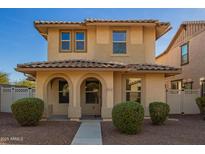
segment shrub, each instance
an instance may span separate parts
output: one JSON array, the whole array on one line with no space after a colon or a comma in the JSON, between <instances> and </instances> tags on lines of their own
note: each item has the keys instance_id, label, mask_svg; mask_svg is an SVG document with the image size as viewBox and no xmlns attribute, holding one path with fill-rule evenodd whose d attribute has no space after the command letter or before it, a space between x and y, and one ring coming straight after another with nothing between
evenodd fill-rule
<instances>
[{"instance_id":1,"label":"shrub","mask_svg":"<svg viewBox=\"0 0 205 154\"><path fill-rule=\"evenodd\" d=\"M205 95L204 97L200 97L196 98L196 103L200 111L200 113L204 115L205 113Z\"/></svg>"},{"instance_id":2,"label":"shrub","mask_svg":"<svg viewBox=\"0 0 205 154\"><path fill-rule=\"evenodd\" d=\"M149 104L149 110L151 118L153 124L159 125L163 124L165 120L166 120L170 110L169 105L165 103L161 102L153 102Z\"/></svg>"},{"instance_id":3,"label":"shrub","mask_svg":"<svg viewBox=\"0 0 205 154\"><path fill-rule=\"evenodd\" d=\"M39 121L41 118L43 114L44 108L44 103L41 99L37 98L22 98L24 99L20 99L13 103L11 107L12 112L15 118L21 126L34 126L38 125Z\"/></svg>"},{"instance_id":4,"label":"shrub","mask_svg":"<svg viewBox=\"0 0 205 154\"><path fill-rule=\"evenodd\" d=\"M144 110L143 106L139 103L135 102L125 102L118 104L113 107L112 114L112 119L114 126L120 130L122 132L128 134L135 134L141 131L142 130L142 126L144 118Z\"/></svg>"}]
</instances>

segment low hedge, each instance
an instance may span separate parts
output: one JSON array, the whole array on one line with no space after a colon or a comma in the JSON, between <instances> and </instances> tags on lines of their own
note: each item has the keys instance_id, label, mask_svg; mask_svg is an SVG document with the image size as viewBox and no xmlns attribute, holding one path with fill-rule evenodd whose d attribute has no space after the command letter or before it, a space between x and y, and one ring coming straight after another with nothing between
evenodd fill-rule
<instances>
[{"instance_id":1,"label":"low hedge","mask_svg":"<svg viewBox=\"0 0 205 154\"><path fill-rule=\"evenodd\" d=\"M135 102L125 102L118 104L113 107L112 114L112 119L114 126L120 130L122 132L128 134L134 134L138 133L142 130L142 126L144 118L144 110L143 106L139 103Z\"/></svg>"},{"instance_id":2,"label":"low hedge","mask_svg":"<svg viewBox=\"0 0 205 154\"><path fill-rule=\"evenodd\" d=\"M39 122L42 117L44 109L44 103L41 99L37 98L22 98L13 103L11 107L12 112L15 118L21 126L34 126L38 125Z\"/></svg>"},{"instance_id":3,"label":"low hedge","mask_svg":"<svg viewBox=\"0 0 205 154\"><path fill-rule=\"evenodd\" d=\"M149 110L151 118L153 124L160 125L164 123L168 116L170 109L168 104L161 102L153 102L149 104Z\"/></svg>"},{"instance_id":4,"label":"low hedge","mask_svg":"<svg viewBox=\"0 0 205 154\"><path fill-rule=\"evenodd\" d=\"M196 98L196 103L199 109L201 114L205 115L205 95L204 97L200 97Z\"/></svg>"}]
</instances>

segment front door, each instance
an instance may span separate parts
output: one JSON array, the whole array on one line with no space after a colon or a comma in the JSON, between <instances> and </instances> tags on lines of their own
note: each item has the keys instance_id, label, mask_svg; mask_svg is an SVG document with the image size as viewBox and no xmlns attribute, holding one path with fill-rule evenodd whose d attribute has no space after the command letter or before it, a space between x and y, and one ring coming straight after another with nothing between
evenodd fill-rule
<instances>
[{"instance_id":1,"label":"front door","mask_svg":"<svg viewBox=\"0 0 205 154\"><path fill-rule=\"evenodd\" d=\"M89 79L85 81L84 98L84 102L82 106L82 114L84 115L88 115L97 116L101 115L101 85L99 81L95 79L90 79L89 81Z\"/></svg>"}]
</instances>

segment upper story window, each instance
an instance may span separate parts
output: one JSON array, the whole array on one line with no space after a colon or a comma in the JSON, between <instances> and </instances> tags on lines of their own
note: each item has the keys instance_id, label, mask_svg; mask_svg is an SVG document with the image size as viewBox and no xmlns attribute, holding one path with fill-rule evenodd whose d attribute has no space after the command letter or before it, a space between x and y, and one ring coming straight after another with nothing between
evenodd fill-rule
<instances>
[{"instance_id":1,"label":"upper story window","mask_svg":"<svg viewBox=\"0 0 205 154\"><path fill-rule=\"evenodd\" d=\"M85 32L76 32L75 35L75 50L78 51L85 51Z\"/></svg>"},{"instance_id":2,"label":"upper story window","mask_svg":"<svg viewBox=\"0 0 205 154\"><path fill-rule=\"evenodd\" d=\"M69 32L62 32L61 35L61 51L66 51L64 52L69 51L71 50L71 33Z\"/></svg>"},{"instance_id":3,"label":"upper story window","mask_svg":"<svg viewBox=\"0 0 205 154\"><path fill-rule=\"evenodd\" d=\"M113 31L112 37L113 41L113 53L116 54L126 54L126 49L127 51L126 46L126 31Z\"/></svg>"},{"instance_id":4,"label":"upper story window","mask_svg":"<svg viewBox=\"0 0 205 154\"><path fill-rule=\"evenodd\" d=\"M189 47L187 42L186 44L182 45L181 48L181 65L184 65L189 63Z\"/></svg>"}]
</instances>

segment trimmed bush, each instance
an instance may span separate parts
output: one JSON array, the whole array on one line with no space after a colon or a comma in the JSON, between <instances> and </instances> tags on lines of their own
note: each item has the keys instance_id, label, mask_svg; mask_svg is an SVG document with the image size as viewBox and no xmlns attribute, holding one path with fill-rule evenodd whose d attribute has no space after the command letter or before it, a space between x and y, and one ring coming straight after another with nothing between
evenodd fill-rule
<instances>
[{"instance_id":1,"label":"trimmed bush","mask_svg":"<svg viewBox=\"0 0 205 154\"><path fill-rule=\"evenodd\" d=\"M11 107L12 112L15 118L21 126L34 126L38 125L39 121L42 117L44 109L44 103L41 99L37 98L22 98L13 103Z\"/></svg>"},{"instance_id":2,"label":"trimmed bush","mask_svg":"<svg viewBox=\"0 0 205 154\"><path fill-rule=\"evenodd\" d=\"M196 103L199 109L201 114L205 115L205 97L199 97L197 98L196 99Z\"/></svg>"},{"instance_id":3,"label":"trimmed bush","mask_svg":"<svg viewBox=\"0 0 205 154\"><path fill-rule=\"evenodd\" d=\"M134 134L138 133L142 130L142 126L144 118L144 110L143 106L139 103L135 102L125 102L118 104L113 107L112 114L112 119L114 126L120 130L122 132L128 134Z\"/></svg>"},{"instance_id":4,"label":"trimmed bush","mask_svg":"<svg viewBox=\"0 0 205 154\"><path fill-rule=\"evenodd\" d=\"M164 123L168 116L170 109L168 104L161 102L153 102L149 104L149 110L151 118L153 124L158 125L160 125Z\"/></svg>"}]
</instances>

